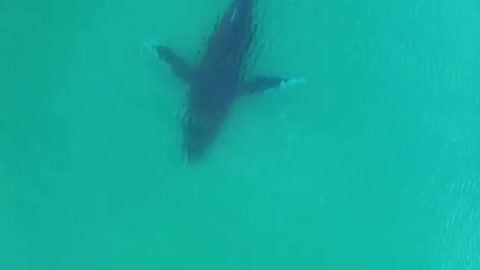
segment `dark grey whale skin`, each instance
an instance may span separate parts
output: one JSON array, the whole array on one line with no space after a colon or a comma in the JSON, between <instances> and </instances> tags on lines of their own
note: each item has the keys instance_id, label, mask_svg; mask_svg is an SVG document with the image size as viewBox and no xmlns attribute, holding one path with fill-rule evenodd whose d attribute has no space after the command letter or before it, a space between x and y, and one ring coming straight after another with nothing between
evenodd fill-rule
<instances>
[{"instance_id":1,"label":"dark grey whale skin","mask_svg":"<svg viewBox=\"0 0 480 270\"><path fill-rule=\"evenodd\" d=\"M159 58L170 66L174 74L179 78L188 83L190 88L187 97L187 107L183 122L183 150L188 163L197 162L203 157L216 138L232 106L239 96L262 92L268 89L305 81L303 79L293 78L285 78L274 76L258 76L248 80L244 79L245 71L247 66L246 57L254 37L255 29L253 14L254 0L233 0L210 37L205 51L198 66L193 66L167 46L153 42L149 44Z\"/></svg>"}]
</instances>

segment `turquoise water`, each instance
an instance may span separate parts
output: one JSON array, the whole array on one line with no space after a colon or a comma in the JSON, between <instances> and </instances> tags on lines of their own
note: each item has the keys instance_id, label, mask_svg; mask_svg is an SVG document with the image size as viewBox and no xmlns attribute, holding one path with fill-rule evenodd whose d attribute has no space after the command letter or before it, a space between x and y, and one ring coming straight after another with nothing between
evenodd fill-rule
<instances>
[{"instance_id":1,"label":"turquoise water","mask_svg":"<svg viewBox=\"0 0 480 270\"><path fill-rule=\"evenodd\" d=\"M167 43L189 59L196 60L211 29L230 0L124 1L0 1L0 270L47 269L436 269L480 269L480 131L479 124L480 112L480 1L366 1L266 0L257 2L260 30L252 73L284 74L307 77L307 84L244 99L237 104L216 146L200 166L188 167L181 161L178 113L182 107L184 85L142 47L149 37Z\"/></svg>"}]
</instances>

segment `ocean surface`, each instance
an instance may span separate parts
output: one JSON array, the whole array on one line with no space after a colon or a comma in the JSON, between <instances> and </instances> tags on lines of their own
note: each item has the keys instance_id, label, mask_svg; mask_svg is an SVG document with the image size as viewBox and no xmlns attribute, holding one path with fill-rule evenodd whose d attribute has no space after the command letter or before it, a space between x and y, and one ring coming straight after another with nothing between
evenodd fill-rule
<instances>
[{"instance_id":1,"label":"ocean surface","mask_svg":"<svg viewBox=\"0 0 480 270\"><path fill-rule=\"evenodd\" d=\"M202 162L190 167L182 159L179 115L184 106L186 85L146 49L144 43L152 38L169 46L193 62L198 60L209 36L230 0L113 0L59 1L0 0L0 270L153 269L172 270L195 269L224 270L228 269L423 270L480 270L480 0L419 0L358 1L346 0L258 0L255 8L259 28L250 59L250 73L305 77L308 83L238 100L216 143Z\"/></svg>"}]
</instances>

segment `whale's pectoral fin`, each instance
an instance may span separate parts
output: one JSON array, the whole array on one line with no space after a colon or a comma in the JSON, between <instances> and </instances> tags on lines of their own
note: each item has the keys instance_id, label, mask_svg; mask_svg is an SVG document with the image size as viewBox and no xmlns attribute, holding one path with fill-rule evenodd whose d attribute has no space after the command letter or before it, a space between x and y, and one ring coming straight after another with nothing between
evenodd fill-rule
<instances>
[{"instance_id":1,"label":"whale's pectoral fin","mask_svg":"<svg viewBox=\"0 0 480 270\"><path fill-rule=\"evenodd\" d=\"M174 52L168 47L164 45L158 44L150 41L147 45L154 51L157 57L165 62L169 65L176 76L190 84L194 80L196 76L196 71L185 59L178 55Z\"/></svg>"},{"instance_id":2,"label":"whale's pectoral fin","mask_svg":"<svg viewBox=\"0 0 480 270\"><path fill-rule=\"evenodd\" d=\"M297 84L306 82L304 78L285 78L273 76L258 76L246 82L243 87L246 94L252 94L261 93L273 88L280 88L286 86Z\"/></svg>"}]
</instances>

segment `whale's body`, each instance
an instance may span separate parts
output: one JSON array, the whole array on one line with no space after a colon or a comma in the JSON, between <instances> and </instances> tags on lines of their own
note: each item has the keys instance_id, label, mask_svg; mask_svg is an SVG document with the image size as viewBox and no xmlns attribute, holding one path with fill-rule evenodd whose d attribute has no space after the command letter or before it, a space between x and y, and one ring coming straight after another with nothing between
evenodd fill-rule
<instances>
[{"instance_id":1,"label":"whale's body","mask_svg":"<svg viewBox=\"0 0 480 270\"><path fill-rule=\"evenodd\" d=\"M208 41L206 49L198 66L193 66L166 46L157 44L152 44L159 58L168 64L176 75L189 84L190 90L187 96L187 108L183 124L183 147L187 160L191 162L200 159L215 139L232 106L238 97L247 94L261 92L268 89L299 81L298 79L269 76L258 76L249 80L245 80L245 72L248 65L246 57L254 37L255 29L253 14L254 0L233 0L223 17Z\"/></svg>"}]
</instances>

